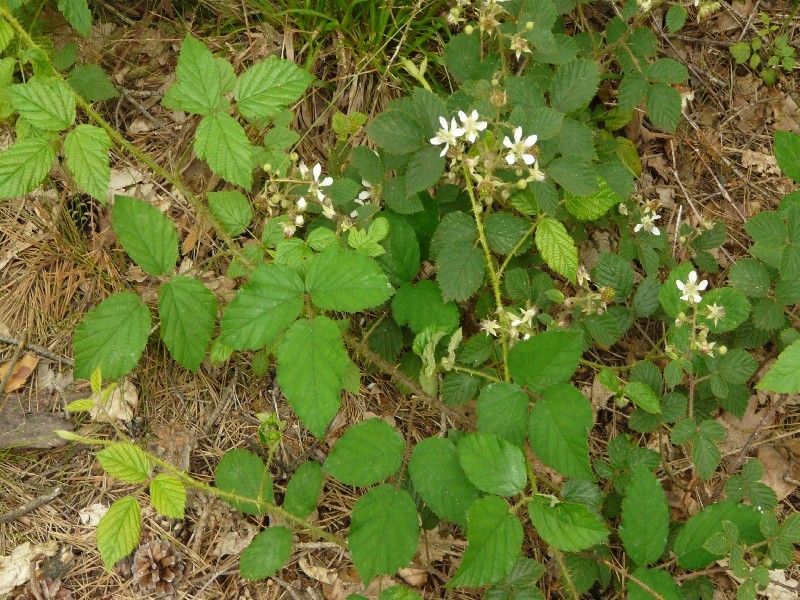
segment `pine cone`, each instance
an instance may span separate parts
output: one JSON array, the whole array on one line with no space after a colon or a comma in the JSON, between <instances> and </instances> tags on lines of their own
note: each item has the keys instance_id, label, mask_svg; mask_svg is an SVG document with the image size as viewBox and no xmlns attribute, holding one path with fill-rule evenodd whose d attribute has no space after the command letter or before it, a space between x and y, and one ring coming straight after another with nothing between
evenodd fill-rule
<instances>
[{"instance_id":1,"label":"pine cone","mask_svg":"<svg viewBox=\"0 0 800 600\"><path fill-rule=\"evenodd\" d=\"M32 581L26 591L26 600L72 600L72 594L70 590L61 587L62 583L60 579L55 579L45 578L38 581Z\"/></svg>"},{"instance_id":2,"label":"pine cone","mask_svg":"<svg viewBox=\"0 0 800 600\"><path fill-rule=\"evenodd\" d=\"M159 595L171 595L174 591L176 586L183 577L184 565L181 560L181 555L173 550L168 541L154 541L141 546L134 555L133 564L133 574L134 582L143 591L155 592Z\"/></svg>"}]
</instances>

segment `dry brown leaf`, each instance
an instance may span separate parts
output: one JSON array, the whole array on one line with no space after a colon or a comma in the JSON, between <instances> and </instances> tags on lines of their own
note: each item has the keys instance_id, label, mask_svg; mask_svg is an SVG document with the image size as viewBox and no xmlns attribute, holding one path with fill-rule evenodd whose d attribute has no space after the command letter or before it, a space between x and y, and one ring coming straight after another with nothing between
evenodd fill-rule
<instances>
[{"instance_id":1,"label":"dry brown leaf","mask_svg":"<svg viewBox=\"0 0 800 600\"><path fill-rule=\"evenodd\" d=\"M258 532L258 528L244 521L237 522L237 529L228 531L218 538L216 543L212 552L214 556L221 557L227 555L237 555L247 548Z\"/></svg>"},{"instance_id":2,"label":"dry brown leaf","mask_svg":"<svg viewBox=\"0 0 800 600\"><path fill-rule=\"evenodd\" d=\"M399 569L397 573L407 584L413 587L421 587L428 581L428 573L424 569L408 567Z\"/></svg>"},{"instance_id":3,"label":"dry brown leaf","mask_svg":"<svg viewBox=\"0 0 800 600\"><path fill-rule=\"evenodd\" d=\"M22 387L33 372L39 362L39 358L33 354L25 353L14 365L9 378L3 390L6 393L11 393ZM4 379L12 362L9 361L0 366L0 382Z\"/></svg>"},{"instance_id":4,"label":"dry brown leaf","mask_svg":"<svg viewBox=\"0 0 800 600\"><path fill-rule=\"evenodd\" d=\"M138 392L132 383L126 378L115 388L108 393L104 390L97 394L92 395L90 399L94 401L94 406L90 412L91 419L97 422L114 423L118 421L128 422L132 420L139 403Z\"/></svg>"},{"instance_id":5,"label":"dry brown leaf","mask_svg":"<svg viewBox=\"0 0 800 600\"><path fill-rule=\"evenodd\" d=\"M761 174L780 174L781 170L778 166L777 160L773 155L751 150L744 150L741 154L741 162L743 166Z\"/></svg>"},{"instance_id":6,"label":"dry brown leaf","mask_svg":"<svg viewBox=\"0 0 800 600\"><path fill-rule=\"evenodd\" d=\"M773 489L777 495L778 501L782 501L797 489L797 484L791 482L800 480L800 464L786 448L767 446L763 446L758 449L757 456L764 466L764 475L761 481Z\"/></svg>"},{"instance_id":7,"label":"dry brown leaf","mask_svg":"<svg viewBox=\"0 0 800 600\"><path fill-rule=\"evenodd\" d=\"M80 524L90 527L97 527L101 518L108 512L109 507L101 503L95 503L79 511L79 520Z\"/></svg>"},{"instance_id":8,"label":"dry brown leaf","mask_svg":"<svg viewBox=\"0 0 800 600\"><path fill-rule=\"evenodd\" d=\"M58 544L54 541L41 545L33 545L28 541L16 547L9 556L0 556L0 596L4 597L17 587L26 583L31 575L31 564L46 556L54 556L58 550Z\"/></svg>"},{"instance_id":9,"label":"dry brown leaf","mask_svg":"<svg viewBox=\"0 0 800 600\"><path fill-rule=\"evenodd\" d=\"M302 557L298 559L298 564L303 572L308 576L315 580L332 586L339 578L336 569L331 569L321 566L317 566L310 563L306 557Z\"/></svg>"},{"instance_id":10,"label":"dry brown leaf","mask_svg":"<svg viewBox=\"0 0 800 600\"><path fill-rule=\"evenodd\" d=\"M727 412L716 420L725 427L726 433L726 438L720 444L720 449L723 454L734 453L742 449L747 441L754 432L759 423L769 409L760 407L760 396L756 394L750 397L747 408L741 420ZM764 426L768 426L774 423L774 415Z\"/></svg>"}]
</instances>

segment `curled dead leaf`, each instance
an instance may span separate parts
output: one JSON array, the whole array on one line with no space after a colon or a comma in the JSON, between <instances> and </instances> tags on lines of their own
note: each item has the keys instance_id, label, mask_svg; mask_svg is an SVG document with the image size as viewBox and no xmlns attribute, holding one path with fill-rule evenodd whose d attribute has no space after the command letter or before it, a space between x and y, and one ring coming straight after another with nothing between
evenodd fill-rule
<instances>
[{"instance_id":1,"label":"curled dead leaf","mask_svg":"<svg viewBox=\"0 0 800 600\"><path fill-rule=\"evenodd\" d=\"M93 394L90 399L95 403L90 412L91 419L97 422L114 423L118 421L128 422L132 420L139 403L138 392L132 383L127 378L111 390L103 390L98 394Z\"/></svg>"},{"instance_id":2,"label":"curled dead leaf","mask_svg":"<svg viewBox=\"0 0 800 600\"><path fill-rule=\"evenodd\" d=\"M33 372L38 364L39 358L33 354L27 353L14 363L10 376L3 390L6 393L11 393L22 387ZM13 362L9 361L0 366L0 382L4 379Z\"/></svg>"}]
</instances>

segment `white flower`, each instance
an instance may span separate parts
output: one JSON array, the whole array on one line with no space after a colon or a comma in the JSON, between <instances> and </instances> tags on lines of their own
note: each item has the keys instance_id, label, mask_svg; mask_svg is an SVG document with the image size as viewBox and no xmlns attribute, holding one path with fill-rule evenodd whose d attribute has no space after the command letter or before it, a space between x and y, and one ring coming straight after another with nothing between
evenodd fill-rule
<instances>
[{"instance_id":1,"label":"white flower","mask_svg":"<svg viewBox=\"0 0 800 600\"><path fill-rule=\"evenodd\" d=\"M511 327L518 327L521 325L531 326L533 317L535 317L538 311L535 307L533 307L524 310L518 318L514 318L510 323ZM509 313L508 312L509 316L515 317L514 313Z\"/></svg>"},{"instance_id":2,"label":"white flower","mask_svg":"<svg viewBox=\"0 0 800 600\"><path fill-rule=\"evenodd\" d=\"M336 217L336 213L335 210L332 205L333 204L328 203L324 203L322 207L322 211L324 216L333 221Z\"/></svg>"},{"instance_id":3,"label":"white flower","mask_svg":"<svg viewBox=\"0 0 800 600\"><path fill-rule=\"evenodd\" d=\"M320 177L322 172L322 166L317 162L312 169L313 181L309 187L309 192L312 192L316 194L320 202L324 201L325 195L321 188L331 186L334 180L329 176L325 177L320 181Z\"/></svg>"},{"instance_id":4,"label":"white flower","mask_svg":"<svg viewBox=\"0 0 800 600\"><path fill-rule=\"evenodd\" d=\"M499 323L495 320L482 320L480 329L488 335L491 335L496 337L499 333L500 327Z\"/></svg>"},{"instance_id":5,"label":"white flower","mask_svg":"<svg viewBox=\"0 0 800 600\"><path fill-rule=\"evenodd\" d=\"M726 308L723 306L719 306L715 303L706 306L707 314L706 318L714 321L715 328L717 326L718 320L725 317L726 313Z\"/></svg>"},{"instance_id":6,"label":"white flower","mask_svg":"<svg viewBox=\"0 0 800 600\"><path fill-rule=\"evenodd\" d=\"M444 144L444 148L440 154L440 156L445 156L450 146L457 143L457 139L465 133L464 129L458 127L456 120L453 117L449 126L445 117L441 116L439 118L441 127L436 136L430 139L430 143L433 145L440 145Z\"/></svg>"},{"instance_id":7,"label":"white flower","mask_svg":"<svg viewBox=\"0 0 800 600\"><path fill-rule=\"evenodd\" d=\"M306 210L307 206L307 202L304 197L300 197L297 201L296 204L296 208L299 212L303 212Z\"/></svg>"},{"instance_id":8,"label":"white flower","mask_svg":"<svg viewBox=\"0 0 800 600\"><path fill-rule=\"evenodd\" d=\"M677 288L682 292L681 299L691 304L695 304L701 302L701 297L699 293L707 288L708 282L707 280L703 280L698 283L698 276L696 271L691 271L686 282L676 281Z\"/></svg>"},{"instance_id":9,"label":"white flower","mask_svg":"<svg viewBox=\"0 0 800 600\"><path fill-rule=\"evenodd\" d=\"M577 274L576 278L579 286L584 287L584 285L590 282L591 280L589 273L584 265L579 265L577 270Z\"/></svg>"},{"instance_id":10,"label":"white flower","mask_svg":"<svg viewBox=\"0 0 800 600\"><path fill-rule=\"evenodd\" d=\"M634 227L634 232L638 232L641 230L648 232L656 236L660 235L660 229L654 225L654 221L661 219L660 215L650 215L646 214L641 217L641 222Z\"/></svg>"},{"instance_id":11,"label":"white flower","mask_svg":"<svg viewBox=\"0 0 800 600\"><path fill-rule=\"evenodd\" d=\"M522 127L517 127L514 131L514 142L506 135L503 141L503 145L510 150L506 157L506 161L510 166L520 160L529 166L535 163L535 159L534 155L528 152L528 149L533 148L539 138L535 135L531 135L523 139Z\"/></svg>"},{"instance_id":12,"label":"white flower","mask_svg":"<svg viewBox=\"0 0 800 600\"><path fill-rule=\"evenodd\" d=\"M373 185L369 182L363 179L362 180L362 185L366 188L360 192L356 201L359 204L363 206L365 201L372 197Z\"/></svg>"},{"instance_id":13,"label":"white flower","mask_svg":"<svg viewBox=\"0 0 800 600\"><path fill-rule=\"evenodd\" d=\"M310 172L310 170L305 163L301 161L298 166L298 169L302 178L307 179Z\"/></svg>"},{"instance_id":14,"label":"white flower","mask_svg":"<svg viewBox=\"0 0 800 600\"><path fill-rule=\"evenodd\" d=\"M484 131L489 124L485 121L479 121L479 113L474 109L468 116L463 110L458 112L459 119L461 120L466 139L473 144L478 137L480 131Z\"/></svg>"},{"instance_id":15,"label":"white flower","mask_svg":"<svg viewBox=\"0 0 800 600\"><path fill-rule=\"evenodd\" d=\"M530 173L528 179L529 181L533 181L542 182L546 180L546 176L544 172L539 169L538 164L535 163L532 169L530 169Z\"/></svg>"},{"instance_id":16,"label":"white flower","mask_svg":"<svg viewBox=\"0 0 800 600\"><path fill-rule=\"evenodd\" d=\"M296 215L294 222L297 227L299 227L303 225L305 221L304 222L304 217L301 215Z\"/></svg>"}]
</instances>

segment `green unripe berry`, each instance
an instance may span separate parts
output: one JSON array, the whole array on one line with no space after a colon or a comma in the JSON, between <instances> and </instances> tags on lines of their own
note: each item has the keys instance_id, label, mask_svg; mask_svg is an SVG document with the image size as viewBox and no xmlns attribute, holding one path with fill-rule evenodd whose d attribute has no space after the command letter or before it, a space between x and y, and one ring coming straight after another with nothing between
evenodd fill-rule
<instances>
[{"instance_id":1,"label":"green unripe berry","mask_svg":"<svg viewBox=\"0 0 800 600\"><path fill-rule=\"evenodd\" d=\"M474 31L474 27L472 25L468 25L464 27L464 33L468 35L472 35Z\"/></svg>"}]
</instances>

